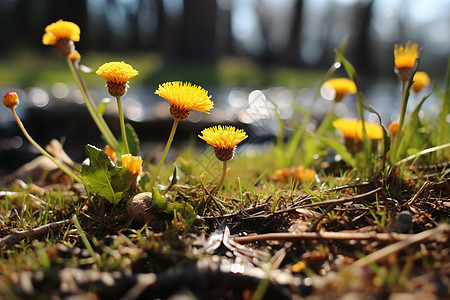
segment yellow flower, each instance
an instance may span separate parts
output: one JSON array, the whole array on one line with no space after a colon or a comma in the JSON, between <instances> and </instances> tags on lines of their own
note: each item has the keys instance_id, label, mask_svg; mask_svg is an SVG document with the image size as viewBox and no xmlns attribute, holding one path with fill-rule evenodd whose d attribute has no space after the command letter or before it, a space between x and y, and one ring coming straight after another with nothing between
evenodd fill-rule
<instances>
[{"instance_id":1,"label":"yellow flower","mask_svg":"<svg viewBox=\"0 0 450 300\"><path fill-rule=\"evenodd\" d=\"M291 168L291 170L290 171L294 179L301 182L305 182L313 180L315 176L315 171L311 169L305 168L302 166L298 166Z\"/></svg>"},{"instance_id":2,"label":"yellow flower","mask_svg":"<svg viewBox=\"0 0 450 300\"><path fill-rule=\"evenodd\" d=\"M413 78L413 83L411 87L414 92L418 93L426 86L430 84L430 79L426 72L422 72L418 71L420 72L416 72Z\"/></svg>"},{"instance_id":3,"label":"yellow flower","mask_svg":"<svg viewBox=\"0 0 450 300\"><path fill-rule=\"evenodd\" d=\"M211 97L206 90L197 85L193 85L190 83L183 83L180 81L176 81L172 82L167 82L159 86L155 93L156 94L167 100L171 103L170 110L171 115L176 119L183 120L187 118L191 110L195 110L209 114L209 112L213 107L213 103L210 99Z\"/></svg>"},{"instance_id":4,"label":"yellow flower","mask_svg":"<svg viewBox=\"0 0 450 300\"><path fill-rule=\"evenodd\" d=\"M19 99L17 93L13 92L8 92L3 98L3 103L7 108L12 109L19 104Z\"/></svg>"},{"instance_id":5,"label":"yellow flower","mask_svg":"<svg viewBox=\"0 0 450 300\"><path fill-rule=\"evenodd\" d=\"M394 136L395 135L398 133L399 123L398 121L394 121L396 122L392 122L388 127L388 132L389 130L390 134Z\"/></svg>"},{"instance_id":6,"label":"yellow flower","mask_svg":"<svg viewBox=\"0 0 450 300\"><path fill-rule=\"evenodd\" d=\"M341 119L343 118L335 120L332 124L335 128L343 135L345 139L354 139L356 135L356 130L358 122L356 119Z\"/></svg>"},{"instance_id":7,"label":"yellow flower","mask_svg":"<svg viewBox=\"0 0 450 300\"><path fill-rule=\"evenodd\" d=\"M383 131L382 127L378 124L366 122L364 124L367 136L369 140L377 140L383 138ZM357 134L357 136L359 141L363 141L363 136L362 123L360 120L358 123Z\"/></svg>"},{"instance_id":8,"label":"yellow flower","mask_svg":"<svg viewBox=\"0 0 450 300\"><path fill-rule=\"evenodd\" d=\"M242 141L248 137L244 130L236 128L232 126L223 126L225 127L220 126L216 126L204 129L198 137L206 141L210 145L214 147L216 156L219 160L224 161L231 159L234 155L235 147Z\"/></svg>"},{"instance_id":9,"label":"yellow flower","mask_svg":"<svg viewBox=\"0 0 450 300\"><path fill-rule=\"evenodd\" d=\"M404 82L408 80L412 69L414 65L417 58L419 57L418 52L418 43L411 44L411 41L408 41L408 43L404 45L396 44L394 50L394 60L396 71L399 77L400 81Z\"/></svg>"},{"instance_id":10,"label":"yellow flower","mask_svg":"<svg viewBox=\"0 0 450 300\"><path fill-rule=\"evenodd\" d=\"M335 97L334 101L339 103L342 99L347 93L354 94L357 92L357 88L353 80L351 80L347 78L336 78L328 80L325 84L325 87L330 90L334 90L335 92Z\"/></svg>"},{"instance_id":11,"label":"yellow flower","mask_svg":"<svg viewBox=\"0 0 450 300\"><path fill-rule=\"evenodd\" d=\"M43 36L42 41L44 45L56 45L58 40L63 39L71 40L77 43L80 39L80 28L74 23L66 21L60 20L56 22L49 25L45 27L45 33Z\"/></svg>"},{"instance_id":12,"label":"yellow flower","mask_svg":"<svg viewBox=\"0 0 450 300\"><path fill-rule=\"evenodd\" d=\"M361 142L363 141L362 124L361 120L357 121L356 119L338 119L333 122L333 126L341 132L345 139L349 139L353 140L355 137ZM381 139L383 136L383 131L380 125L372 123L365 122L365 126L366 132L368 139L372 140Z\"/></svg>"},{"instance_id":13,"label":"yellow flower","mask_svg":"<svg viewBox=\"0 0 450 300\"><path fill-rule=\"evenodd\" d=\"M299 182L306 182L310 181L314 179L316 173L314 170L306 168L305 167L300 165L301 166L296 166L289 168L279 169L274 172L274 173L271 177L272 180L277 181L284 182L288 182L290 177Z\"/></svg>"},{"instance_id":14,"label":"yellow flower","mask_svg":"<svg viewBox=\"0 0 450 300\"><path fill-rule=\"evenodd\" d=\"M74 44L73 42L78 42L80 39L80 28L74 23L66 21L60 20L56 22L49 25L45 27L45 33L42 38L42 43L45 45L52 45L56 46L59 53L64 57L68 57L71 53L75 51Z\"/></svg>"},{"instance_id":15,"label":"yellow flower","mask_svg":"<svg viewBox=\"0 0 450 300\"><path fill-rule=\"evenodd\" d=\"M123 96L126 92L127 87L127 83L129 79L139 74L140 73L130 65L122 61L123 62L111 62L103 64L96 72L97 75L101 76L106 79L107 83L108 90L111 96L115 97L119 97Z\"/></svg>"},{"instance_id":16,"label":"yellow flower","mask_svg":"<svg viewBox=\"0 0 450 300\"><path fill-rule=\"evenodd\" d=\"M127 166L133 176L138 176L142 171L142 165L143 161L141 157L139 156L133 156L130 154L126 154L122 155L122 166Z\"/></svg>"}]
</instances>

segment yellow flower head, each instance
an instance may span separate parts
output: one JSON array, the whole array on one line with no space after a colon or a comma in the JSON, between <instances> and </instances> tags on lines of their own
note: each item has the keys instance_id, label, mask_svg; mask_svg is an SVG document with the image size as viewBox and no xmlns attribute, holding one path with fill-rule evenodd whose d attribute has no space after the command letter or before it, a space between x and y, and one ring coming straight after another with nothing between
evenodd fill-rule
<instances>
[{"instance_id":1,"label":"yellow flower head","mask_svg":"<svg viewBox=\"0 0 450 300\"><path fill-rule=\"evenodd\" d=\"M66 57L70 55L75 51L74 42L79 41L80 37L80 28L74 23L66 21L60 20L56 22L49 25L45 28L45 33L42 38L43 44L48 45L54 45L57 49L61 56Z\"/></svg>"},{"instance_id":2,"label":"yellow flower head","mask_svg":"<svg viewBox=\"0 0 450 300\"><path fill-rule=\"evenodd\" d=\"M74 23L66 21L60 20L56 22L49 25L45 27L45 33L43 36L42 41L44 45L56 45L59 40L64 39L71 40L77 43L80 39L80 28Z\"/></svg>"},{"instance_id":3,"label":"yellow flower head","mask_svg":"<svg viewBox=\"0 0 450 300\"><path fill-rule=\"evenodd\" d=\"M375 140L382 139L383 137L383 131L382 127L378 124L366 122L364 124L367 136L369 140ZM362 123L360 120L358 123L357 134L357 136L358 140L362 142L363 140L363 136Z\"/></svg>"},{"instance_id":4,"label":"yellow flower head","mask_svg":"<svg viewBox=\"0 0 450 300\"><path fill-rule=\"evenodd\" d=\"M210 99L211 97L206 90L199 86L188 83L183 83L180 81L175 81L173 82L167 82L159 86L155 93L156 94L167 100L171 103L170 110L171 113L174 118L182 120L187 118L191 110L195 110L209 114L209 112L213 107L213 103Z\"/></svg>"},{"instance_id":5,"label":"yellow flower head","mask_svg":"<svg viewBox=\"0 0 450 300\"><path fill-rule=\"evenodd\" d=\"M335 78L329 80L325 82L325 86L327 89L334 90L336 95L334 101L339 102L342 100L342 99L347 93L354 94L357 92L357 88L353 80L351 80L347 78Z\"/></svg>"},{"instance_id":6,"label":"yellow flower head","mask_svg":"<svg viewBox=\"0 0 450 300\"><path fill-rule=\"evenodd\" d=\"M235 146L248 137L244 130L240 129L236 130L236 128L232 126L223 126L225 127L220 126L216 126L204 129L198 137L206 141L210 145L214 147L216 156L219 160L224 161L231 159L234 155Z\"/></svg>"},{"instance_id":7,"label":"yellow flower head","mask_svg":"<svg viewBox=\"0 0 450 300\"><path fill-rule=\"evenodd\" d=\"M418 45L415 43L411 45L411 41L407 41L409 42L403 46L403 45L396 44L394 50L394 55L395 71L400 81L404 83L408 81L411 75L411 71L414 65L417 58L419 58L418 49Z\"/></svg>"},{"instance_id":8,"label":"yellow flower head","mask_svg":"<svg viewBox=\"0 0 450 300\"><path fill-rule=\"evenodd\" d=\"M122 155L122 166L127 166L133 176L138 176L142 171L142 165L143 161L141 157L139 156L133 156L130 154L124 154L126 155Z\"/></svg>"},{"instance_id":9,"label":"yellow flower head","mask_svg":"<svg viewBox=\"0 0 450 300\"><path fill-rule=\"evenodd\" d=\"M126 92L127 87L127 83L129 79L139 74L140 73L130 65L122 61L123 62L111 62L103 64L96 72L97 75L101 76L106 79L107 83L108 90L111 96L115 97L119 97L123 96Z\"/></svg>"},{"instance_id":10,"label":"yellow flower head","mask_svg":"<svg viewBox=\"0 0 450 300\"><path fill-rule=\"evenodd\" d=\"M356 119L343 119L341 118L336 120L332 123L335 128L343 135L345 139L354 139L356 135L356 130L358 122Z\"/></svg>"},{"instance_id":11,"label":"yellow flower head","mask_svg":"<svg viewBox=\"0 0 450 300\"><path fill-rule=\"evenodd\" d=\"M3 98L3 103L7 108L12 109L19 104L19 99L17 93L13 92L8 92Z\"/></svg>"},{"instance_id":12,"label":"yellow flower head","mask_svg":"<svg viewBox=\"0 0 450 300\"><path fill-rule=\"evenodd\" d=\"M420 72L416 72L413 78L413 83L411 87L414 92L418 93L426 86L430 84L430 79L426 72L422 72L418 71Z\"/></svg>"},{"instance_id":13,"label":"yellow flower head","mask_svg":"<svg viewBox=\"0 0 450 300\"><path fill-rule=\"evenodd\" d=\"M333 122L333 126L341 132L345 139L349 139L353 140L355 137L361 142L363 141L362 126L362 122L355 119L338 119ZM383 136L383 131L380 125L372 123L365 122L365 126L366 132L368 139L372 140L381 139Z\"/></svg>"},{"instance_id":14,"label":"yellow flower head","mask_svg":"<svg viewBox=\"0 0 450 300\"><path fill-rule=\"evenodd\" d=\"M139 72L130 65L122 61L120 62L112 62L106 63L99 67L95 74L102 76L109 82L120 84L124 84L128 82L129 79L139 74Z\"/></svg>"},{"instance_id":15,"label":"yellow flower head","mask_svg":"<svg viewBox=\"0 0 450 300\"><path fill-rule=\"evenodd\" d=\"M415 63L416 58L418 58L418 44L414 43L415 44L411 44L411 41L408 41L408 43L404 45L396 44L394 49L394 53L395 67L398 69L412 69Z\"/></svg>"},{"instance_id":16,"label":"yellow flower head","mask_svg":"<svg viewBox=\"0 0 450 300\"><path fill-rule=\"evenodd\" d=\"M295 180L299 182L306 182L310 181L314 179L316 173L314 170L303 167L305 166L300 165L299 166L295 166L290 168L279 169L275 171L273 175L271 177L272 180L282 182L288 182L291 177Z\"/></svg>"},{"instance_id":17,"label":"yellow flower head","mask_svg":"<svg viewBox=\"0 0 450 300\"><path fill-rule=\"evenodd\" d=\"M392 122L388 127L388 130L391 135L394 136L398 133L399 126L399 122L398 121L394 121L396 122Z\"/></svg>"}]
</instances>

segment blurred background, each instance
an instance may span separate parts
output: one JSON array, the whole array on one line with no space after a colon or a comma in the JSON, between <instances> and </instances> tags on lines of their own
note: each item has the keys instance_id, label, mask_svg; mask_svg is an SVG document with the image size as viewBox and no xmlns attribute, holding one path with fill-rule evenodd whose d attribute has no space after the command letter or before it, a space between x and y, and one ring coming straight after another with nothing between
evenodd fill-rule
<instances>
[{"instance_id":1,"label":"blurred background","mask_svg":"<svg viewBox=\"0 0 450 300\"><path fill-rule=\"evenodd\" d=\"M168 81L181 80L200 85L209 91L216 106L209 115L192 112L188 120L179 127L176 140L185 141L195 136L206 126L218 124L234 124L251 132L250 142L268 147L277 130L276 111L289 125L302 117L294 107L306 108L311 101L320 79L334 62L334 50L344 38L348 38L346 57L356 68L363 92L369 101L381 114L385 125L398 118L400 94L400 87L393 71L393 49L395 43L415 42L422 48L420 70L427 72L432 79L434 92L424 109L424 114L437 114L439 110L439 95L444 81L450 47L450 0L154 0L0 0L0 37L3 42L0 48L0 89L3 95L10 91L18 91L21 103L17 109L31 135L43 146L53 138L63 139L68 153L75 161L82 161L85 143L103 146L99 133L86 110L65 62L52 47L43 45L41 41L45 26L60 19L74 22L81 27L81 40L75 46L82 56L81 64L86 65L84 78L96 103L108 98L104 80L92 72L105 62L123 60L139 70L140 75L130 80L130 88L123 99L125 114L142 139L144 156L167 138L171 125L167 102L153 94L159 84ZM0 176L9 172L38 154L23 137L8 110L3 107L0 111ZM347 117L357 117L355 99L350 96L337 106L337 114ZM107 106L105 118L116 134L120 133L115 102ZM314 118L318 123L329 107L330 97L323 93L314 110ZM342 67L334 76L347 76ZM367 120L376 121L373 115L367 114Z\"/></svg>"}]
</instances>

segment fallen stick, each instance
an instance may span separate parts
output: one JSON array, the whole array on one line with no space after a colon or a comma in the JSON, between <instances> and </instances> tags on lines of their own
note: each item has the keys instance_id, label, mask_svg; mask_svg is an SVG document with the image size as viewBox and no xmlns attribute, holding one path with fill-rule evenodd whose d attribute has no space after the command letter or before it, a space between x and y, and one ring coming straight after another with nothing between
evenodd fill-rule
<instances>
[{"instance_id":1,"label":"fallen stick","mask_svg":"<svg viewBox=\"0 0 450 300\"><path fill-rule=\"evenodd\" d=\"M53 230L61 229L60 228L71 223L73 219L66 219L66 220L50 223L30 230L22 231L15 231L11 234L7 236L0 239L0 249L4 249L17 243L24 239L28 238L32 239L46 234Z\"/></svg>"},{"instance_id":2,"label":"fallen stick","mask_svg":"<svg viewBox=\"0 0 450 300\"><path fill-rule=\"evenodd\" d=\"M416 234L385 233L373 233L369 232L365 233L355 232L303 232L299 233L274 233L251 235L232 238L234 241L242 244L245 243L250 243L259 241L280 240L302 240L306 239L313 240L313 239L320 240L375 240L385 242L391 242L406 241L422 233ZM428 235L425 239L429 239Z\"/></svg>"},{"instance_id":3,"label":"fallen stick","mask_svg":"<svg viewBox=\"0 0 450 300\"><path fill-rule=\"evenodd\" d=\"M450 233L450 224L442 224L437 227L412 235L408 235L409 237L394 244L387 246L364 257L356 261L347 267L351 271L355 271L355 270L366 266L372 263L379 261L412 245L413 244L428 240L441 233L445 232Z\"/></svg>"}]
</instances>

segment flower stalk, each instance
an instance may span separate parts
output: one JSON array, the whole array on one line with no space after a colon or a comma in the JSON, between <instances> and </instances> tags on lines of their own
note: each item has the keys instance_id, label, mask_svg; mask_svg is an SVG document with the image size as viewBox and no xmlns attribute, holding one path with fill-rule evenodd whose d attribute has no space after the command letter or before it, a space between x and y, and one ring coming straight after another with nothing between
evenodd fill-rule
<instances>
[{"instance_id":1,"label":"flower stalk","mask_svg":"<svg viewBox=\"0 0 450 300\"><path fill-rule=\"evenodd\" d=\"M79 73L79 69L75 63L68 57L66 58L70 70L81 93L82 97L89 112L93 120L105 139L106 143L110 145L114 150L118 151L119 145L117 140L102 116L97 113L97 109L95 104L89 96L87 92L87 89Z\"/></svg>"},{"instance_id":2,"label":"flower stalk","mask_svg":"<svg viewBox=\"0 0 450 300\"><path fill-rule=\"evenodd\" d=\"M125 153L130 153L129 149L128 142L126 134L124 118L121 102L121 97L116 97L117 101L119 115L120 125L122 137L123 142L125 150Z\"/></svg>"},{"instance_id":3,"label":"flower stalk","mask_svg":"<svg viewBox=\"0 0 450 300\"><path fill-rule=\"evenodd\" d=\"M159 162L155 172L152 179L150 186L153 187L156 183L157 178L167 156L169 150L173 141L176 130L180 119L174 119L174 123L173 123L171 131L162 156Z\"/></svg>"},{"instance_id":4,"label":"flower stalk","mask_svg":"<svg viewBox=\"0 0 450 300\"><path fill-rule=\"evenodd\" d=\"M15 108L11 108L11 110L18 125L24 135L34 147L36 147L40 153L48 158L54 163L58 166L59 170L60 169L68 175L75 181L81 183L83 183L82 179L67 167L59 162L52 156L46 151L36 142L32 139L32 138L28 133L20 119L15 110Z\"/></svg>"}]
</instances>

